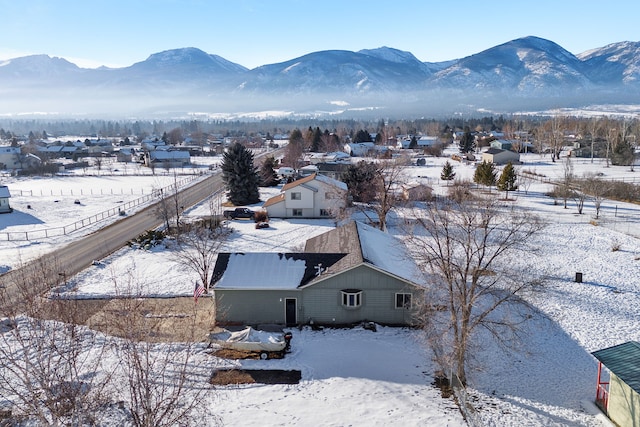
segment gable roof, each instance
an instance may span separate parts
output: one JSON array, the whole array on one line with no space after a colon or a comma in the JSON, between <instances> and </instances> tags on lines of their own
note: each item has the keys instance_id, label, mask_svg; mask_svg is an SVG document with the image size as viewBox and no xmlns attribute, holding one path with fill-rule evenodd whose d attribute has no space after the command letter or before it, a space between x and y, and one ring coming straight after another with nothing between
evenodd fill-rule
<instances>
[{"instance_id":1,"label":"gable roof","mask_svg":"<svg viewBox=\"0 0 640 427\"><path fill-rule=\"evenodd\" d=\"M264 208L283 202L285 199L285 191L286 191L299 186L305 186L305 188L315 191L317 190L305 185L314 180L334 186L342 190L347 191L347 187L345 183L317 173L313 173L313 174L286 184L281 188L281 193L266 200L263 204Z\"/></svg>"},{"instance_id":2,"label":"gable roof","mask_svg":"<svg viewBox=\"0 0 640 427\"><path fill-rule=\"evenodd\" d=\"M190 160L190 155L188 151L174 150L155 150L149 152L149 156L151 159L162 160Z\"/></svg>"},{"instance_id":3,"label":"gable roof","mask_svg":"<svg viewBox=\"0 0 640 427\"><path fill-rule=\"evenodd\" d=\"M605 365L608 369L623 381L636 392L640 394L640 342L630 341L625 343L593 352L592 355Z\"/></svg>"},{"instance_id":4,"label":"gable roof","mask_svg":"<svg viewBox=\"0 0 640 427\"><path fill-rule=\"evenodd\" d=\"M485 151L486 154L490 154L493 155L501 153L507 151L507 150L500 149L498 148L492 147Z\"/></svg>"},{"instance_id":5,"label":"gable roof","mask_svg":"<svg viewBox=\"0 0 640 427\"><path fill-rule=\"evenodd\" d=\"M308 176L286 184L282 188L283 192L294 187L308 183L315 180L337 187L346 191L347 187L345 183L334 179L324 175L321 175L317 173L314 173Z\"/></svg>"},{"instance_id":6,"label":"gable roof","mask_svg":"<svg viewBox=\"0 0 640 427\"><path fill-rule=\"evenodd\" d=\"M263 207L265 208L269 206L275 205L275 204L283 202L285 199L285 195L286 194L282 193L280 194L272 197L268 199L263 203Z\"/></svg>"},{"instance_id":7,"label":"gable roof","mask_svg":"<svg viewBox=\"0 0 640 427\"><path fill-rule=\"evenodd\" d=\"M333 269L334 272L348 269L361 264L367 264L410 283L419 285L423 284L423 274L418 268L405 246L400 240L389 234L357 221L354 221L307 240L305 247L305 252L346 252L347 254L344 258L337 262Z\"/></svg>"},{"instance_id":8,"label":"gable roof","mask_svg":"<svg viewBox=\"0 0 640 427\"><path fill-rule=\"evenodd\" d=\"M423 276L402 242L389 234L364 224L354 221L307 240L304 253L219 253L210 284L217 289L268 290L292 290L321 281L328 276L319 274L318 268L327 269L334 275L360 265L366 265L417 286L423 286Z\"/></svg>"},{"instance_id":9,"label":"gable roof","mask_svg":"<svg viewBox=\"0 0 640 427\"><path fill-rule=\"evenodd\" d=\"M320 266L322 269L331 267L346 254L338 253L277 253L219 253L212 276L211 283L217 289L237 289L274 290L295 289L306 284L318 275Z\"/></svg>"},{"instance_id":10,"label":"gable roof","mask_svg":"<svg viewBox=\"0 0 640 427\"><path fill-rule=\"evenodd\" d=\"M283 192L287 190L314 180L316 176L316 174L312 174L308 176L291 182L286 184L283 186L281 191L283 191Z\"/></svg>"},{"instance_id":11,"label":"gable roof","mask_svg":"<svg viewBox=\"0 0 640 427\"><path fill-rule=\"evenodd\" d=\"M0 198L9 198L11 197L10 194L8 187L3 185L4 186L0 186Z\"/></svg>"}]
</instances>

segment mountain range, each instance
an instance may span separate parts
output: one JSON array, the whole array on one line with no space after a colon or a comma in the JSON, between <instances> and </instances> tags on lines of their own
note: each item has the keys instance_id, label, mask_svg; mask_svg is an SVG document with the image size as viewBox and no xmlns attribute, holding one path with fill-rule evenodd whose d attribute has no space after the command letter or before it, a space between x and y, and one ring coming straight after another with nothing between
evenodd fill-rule
<instances>
[{"instance_id":1,"label":"mountain range","mask_svg":"<svg viewBox=\"0 0 640 427\"><path fill-rule=\"evenodd\" d=\"M420 116L479 111L513 112L547 108L576 107L592 104L640 104L640 42L619 42L574 55L552 41L531 36L513 40L464 58L440 63L422 62L409 52L386 47L358 51L334 50L315 52L280 63L265 65L250 69L196 48L181 48L153 54L144 61L122 68L83 69L64 59L45 55L35 55L0 61L0 114L43 113L65 115L149 116L166 114L197 113L211 114L265 112L305 115L334 114L389 116Z\"/></svg>"}]
</instances>

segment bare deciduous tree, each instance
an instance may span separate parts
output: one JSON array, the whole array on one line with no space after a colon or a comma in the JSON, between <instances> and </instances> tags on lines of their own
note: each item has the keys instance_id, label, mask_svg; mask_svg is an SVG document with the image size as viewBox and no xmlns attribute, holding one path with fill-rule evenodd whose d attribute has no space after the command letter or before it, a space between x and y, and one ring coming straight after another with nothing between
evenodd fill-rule
<instances>
[{"instance_id":1,"label":"bare deciduous tree","mask_svg":"<svg viewBox=\"0 0 640 427\"><path fill-rule=\"evenodd\" d=\"M194 362L197 353L204 350L204 345L198 335L196 307L192 306L192 311L176 315L174 307L171 311L162 310L151 300L133 297L137 292L138 286L135 279L131 279L126 287L118 291L123 293L123 298L117 299L117 314L110 319L110 330L122 339L117 343L117 347L122 377L126 380L120 393L127 407L132 424L137 427L188 425L195 425L204 418L215 422L216 418L210 405L204 403L206 395L212 390L208 382L209 368ZM167 331L167 321L173 317L178 318L180 322Z\"/></svg>"},{"instance_id":2,"label":"bare deciduous tree","mask_svg":"<svg viewBox=\"0 0 640 427\"><path fill-rule=\"evenodd\" d=\"M593 173L587 174L582 182L582 187L583 191L589 194L592 199L594 203L595 211L595 218L598 219L600 214L601 206L606 194L608 189L610 188L610 184Z\"/></svg>"},{"instance_id":3,"label":"bare deciduous tree","mask_svg":"<svg viewBox=\"0 0 640 427\"><path fill-rule=\"evenodd\" d=\"M590 152L591 164L594 160L594 150L595 142L597 138L602 125L599 117L593 117L589 122L588 127L591 140L591 154Z\"/></svg>"},{"instance_id":4,"label":"bare deciduous tree","mask_svg":"<svg viewBox=\"0 0 640 427\"><path fill-rule=\"evenodd\" d=\"M3 288L0 297L3 307L16 297L9 294L16 291L20 299L20 311L3 311L5 316L0 325L0 396L11 404L12 418L35 421L39 425L49 426L68 425L97 425L100 410L109 400L108 386L111 378L110 368L104 366L102 357L108 349L106 341L94 332L81 325L85 315L78 301L64 300L53 295L45 297L32 290L41 288L34 281L57 273L51 266L35 263L23 268L16 282L9 287Z\"/></svg>"},{"instance_id":5,"label":"bare deciduous tree","mask_svg":"<svg viewBox=\"0 0 640 427\"><path fill-rule=\"evenodd\" d=\"M527 307L522 298L526 294L536 289L540 283L534 279L528 280L512 262L518 256L529 257L532 249L528 245L532 236L543 228L543 223L531 214L513 210L503 210L496 199L482 198L473 200L447 201L431 204L427 210L418 213L416 226L410 232L412 245L417 259L432 279L432 293L428 299L424 326L439 362L447 373L451 369L462 383L466 383L466 371L474 336L480 328L487 330L503 343L510 333L518 335L520 325L527 314L518 312L517 308Z\"/></svg>"},{"instance_id":6,"label":"bare deciduous tree","mask_svg":"<svg viewBox=\"0 0 640 427\"><path fill-rule=\"evenodd\" d=\"M558 186L557 185L556 191L563 200L563 207L567 210L567 201L574 196L575 176L573 172L573 164L570 157L566 157L563 163L563 174L562 179Z\"/></svg>"},{"instance_id":7,"label":"bare deciduous tree","mask_svg":"<svg viewBox=\"0 0 640 427\"><path fill-rule=\"evenodd\" d=\"M161 198L160 202L156 208L156 214L164 223L167 233L171 232L172 224L175 228L174 231L179 237L181 216L183 209L179 189L178 175L174 173L173 182L169 187L161 188L157 191Z\"/></svg>"},{"instance_id":8,"label":"bare deciduous tree","mask_svg":"<svg viewBox=\"0 0 640 427\"><path fill-rule=\"evenodd\" d=\"M363 203L355 206L368 217L371 222L376 222L369 215L371 210L376 214L379 229L383 231L387 230L387 217L390 211L401 203L402 199L400 189L403 180L404 166L407 160L401 159L395 159L393 160L382 160L377 163L359 163L360 167L366 168L368 172L364 177L369 181L351 184L347 181L347 185L352 185L350 190L354 199L363 201ZM357 195L353 194L356 185L361 189Z\"/></svg>"},{"instance_id":9,"label":"bare deciduous tree","mask_svg":"<svg viewBox=\"0 0 640 427\"><path fill-rule=\"evenodd\" d=\"M564 142L564 136L565 118L558 114L554 114L554 116L544 124L544 130L551 155L552 163L560 159L560 154L563 148Z\"/></svg>"},{"instance_id":10,"label":"bare deciduous tree","mask_svg":"<svg viewBox=\"0 0 640 427\"><path fill-rule=\"evenodd\" d=\"M203 286L208 289L211 271L214 265L217 254L225 239L228 231L216 218L220 218L220 214L219 205L214 201L219 195L214 195L210 200L209 206L211 214L209 220L203 220L194 222L184 227L187 229L181 235L174 256L180 262L196 273L197 273Z\"/></svg>"}]
</instances>

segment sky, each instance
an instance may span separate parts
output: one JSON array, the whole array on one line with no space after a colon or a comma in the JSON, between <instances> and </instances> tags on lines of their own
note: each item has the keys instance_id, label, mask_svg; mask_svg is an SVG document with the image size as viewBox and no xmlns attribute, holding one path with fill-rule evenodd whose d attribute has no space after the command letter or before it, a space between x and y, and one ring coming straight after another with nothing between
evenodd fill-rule
<instances>
[{"instance_id":1,"label":"sky","mask_svg":"<svg viewBox=\"0 0 640 427\"><path fill-rule=\"evenodd\" d=\"M476 0L433 1L429 0L324 0L320 2L304 0L43 0L0 0L2 23L0 39L0 60L35 54L45 54L66 59L82 67L92 68L100 66L125 67L144 60L152 54L175 48L195 47L251 69L262 65L283 62L312 52L336 49L354 51L385 46L413 53L420 61L437 62L465 57L517 38L533 35L553 41L574 54L620 41L637 41L637 18L640 14L640 3L626 0L610 0L604 6L578 0L491 0L480 2Z\"/></svg>"}]
</instances>

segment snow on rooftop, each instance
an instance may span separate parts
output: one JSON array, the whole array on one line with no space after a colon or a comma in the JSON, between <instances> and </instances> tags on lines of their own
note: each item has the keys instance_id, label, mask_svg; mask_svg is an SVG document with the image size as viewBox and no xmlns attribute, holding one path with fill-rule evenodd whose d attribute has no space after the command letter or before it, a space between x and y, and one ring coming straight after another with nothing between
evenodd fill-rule
<instances>
[{"instance_id":1,"label":"snow on rooftop","mask_svg":"<svg viewBox=\"0 0 640 427\"><path fill-rule=\"evenodd\" d=\"M296 289L303 279L307 263L302 259L296 259L281 253L234 253L229 255L229 260L224 274L214 287L218 289ZM255 268L247 269L248 261Z\"/></svg>"},{"instance_id":2,"label":"snow on rooftop","mask_svg":"<svg viewBox=\"0 0 640 427\"><path fill-rule=\"evenodd\" d=\"M392 236L360 222L356 222L359 236L361 242L362 254L365 260L382 269L401 278L417 284L424 284L424 277L413 260L404 244L399 240Z\"/></svg>"},{"instance_id":3,"label":"snow on rooftop","mask_svg":"<svg viewBox=\"0 0 640 427\"><path fill-rule=\"evenodd\" d=\"M329 184L340 188L344 190L345 191L347 191L347 186L345 183L321 174L317 174L315 179L321 182Z\"/></svg>"}]
</instances>

